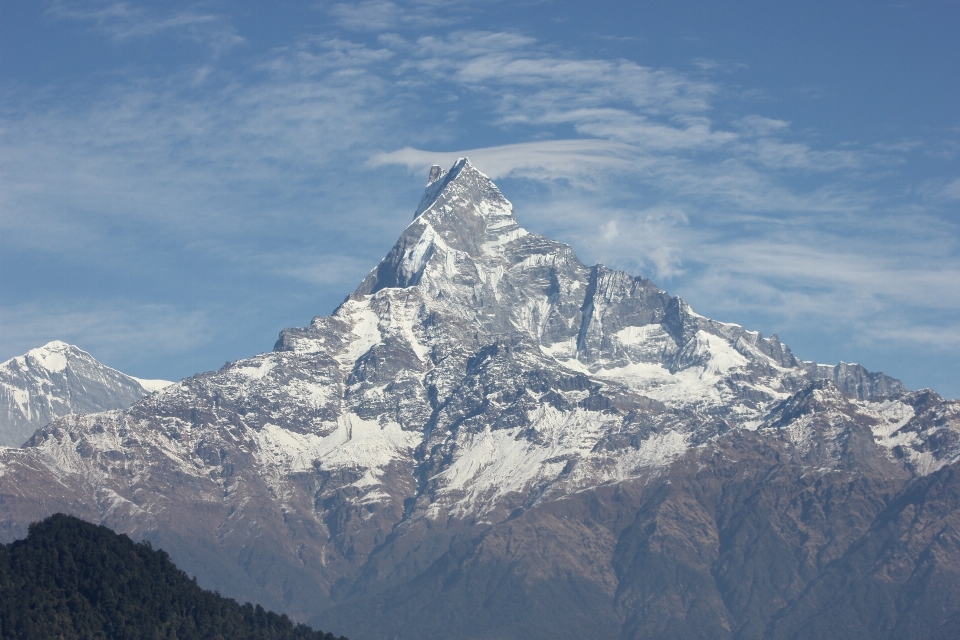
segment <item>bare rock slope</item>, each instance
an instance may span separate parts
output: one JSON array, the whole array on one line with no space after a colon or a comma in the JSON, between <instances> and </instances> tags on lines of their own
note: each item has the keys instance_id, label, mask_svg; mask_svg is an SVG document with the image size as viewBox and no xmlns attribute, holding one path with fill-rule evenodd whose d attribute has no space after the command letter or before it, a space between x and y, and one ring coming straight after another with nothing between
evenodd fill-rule
<instances>
[{"instance_id":1,"label":"bare rock slope","mask_svg":"<svg viewBox=\"0 0 960 640\"><path fill-rule=\"evenodd\" d=\"M464 159L445 172L436 167L413 219L388 255L334 313L282 333L273 351L177 383L125 410L61 418L34 434L25 447L0 452L0 532L5 540L25 536L28 522L62 510L154 542L205 585L357 638L795 638L803 637L952 638L960 623L960 528L957 515L960 405L929 391L909 392L893 378L852 365L827 366L801 360L776 338L706 318L644 278L581 263L567 245L525 231L496 185Z\"/></svg>"}]
</instances>

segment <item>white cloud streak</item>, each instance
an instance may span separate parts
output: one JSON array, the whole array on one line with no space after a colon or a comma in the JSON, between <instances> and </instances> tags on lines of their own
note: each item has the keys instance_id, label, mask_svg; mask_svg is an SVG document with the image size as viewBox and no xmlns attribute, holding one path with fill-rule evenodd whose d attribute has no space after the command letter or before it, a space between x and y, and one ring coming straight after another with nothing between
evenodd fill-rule
<instances>
[{"instance_id":1,"label":"white cloud streak","mask_svg":"<svg viewBox=\"0 0 960 640\"><path fill-rule=\"evenodd\" d=\"M328 12L336 21L338 25L351 31L364 32L373 32L394 31L405 28L446 27L462 21L461 8L469 3L460 1L420 0L401 5L387 0L364 0L360 2L336 3L329 7Z\"/></svg>"},{"instance_id":2,"label":"white cloud streak","mask_svg":"<svg viewBox=\"0 0 960 640\"><path fill-rule=\"evenodd\" d=\"M94 1L71 1L57 0L48 4L47 15L58 20L71 20L92 25L93 29L120 43L132 40L170 34L177 38L188 39L210 48L219 53L244 41L222 17L212 14L199 12L189 8L171 11L161 14L151 11L141 4L132 4L128 2Z\"/></svg>"},{"instance_id":3,"label":"white cloud streak","mask_svg":"<svg viewBox=\"0 0 960 640\"><path fill-rule=\"evenodd\" d=\"M4 360L56 339L63 340L78 345L106 362L117 361L129 356L131 350L142 349L151 353L160 352L182 354L196 348L210 339L212 328L206 311L185 311L171 305L135 303L127 300L108 300L104 301L55 301L35 302L0 308L0 323L3 327L3 339L0 345L0 360Z\"/></svg>"}]
</instances>

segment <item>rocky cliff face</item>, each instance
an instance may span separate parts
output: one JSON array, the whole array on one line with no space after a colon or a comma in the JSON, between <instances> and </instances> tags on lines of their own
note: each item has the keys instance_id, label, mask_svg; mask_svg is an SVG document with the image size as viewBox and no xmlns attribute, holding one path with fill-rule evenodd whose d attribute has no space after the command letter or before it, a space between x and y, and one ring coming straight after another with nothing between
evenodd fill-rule
<instances>
[{"instance_id":1,"label":"rocky cliff face","mask_svg":"<svg viewBox=\"0 0 960 640\"><path fill-rule=\"evenodd\" d=\"M88 413L106 410L127 408L145 396L172 383L166 381L137 379L105 366L77 347L58 341L54 341L25 354L0 363L0 446L20 446L39 428L45 426L58 417L73 413Z\"/></svg>"},{"instance_id":2,"label":"rocky cliff face","mask_svg":"<svg viewBox=\"0 0 960 640\"><path fill-rule=\"evenodd\" d=\"M445 172L436 167L413 220L387 256L333 314L280 334L275 350L175 384L125 410L62 418L37 432L24 448L0 453L0 528L5 539L25 536L27 522L63 510L154 541L206 585L358 638L705 637L758 638L840 634L863 637L937 637L960 625L960 585L956 471L960 457L960 402L944 400L931 391L907 392L898 381L855 365L826 366L799 360L776 338L706 318L644 278L580 263L569 246L523 230L497 186L464 159Z\"/></svg>"}]
</instances>

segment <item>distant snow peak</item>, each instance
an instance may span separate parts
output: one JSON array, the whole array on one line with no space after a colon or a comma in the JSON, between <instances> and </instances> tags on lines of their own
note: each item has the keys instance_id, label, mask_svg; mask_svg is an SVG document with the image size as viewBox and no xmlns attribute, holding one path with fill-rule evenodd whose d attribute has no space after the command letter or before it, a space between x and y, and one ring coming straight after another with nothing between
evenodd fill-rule
<instances>
[{"instance_id":1,"label":"distant snow peak","mask_svg":"<svg viewBox=\"0 0 960 640\"><path fill-rule=\"evenodd\" d=\"M158 379L142 379L134 377L133 379L137 381L144 389L151 393L157 392L175 383L170 381Z\"/></svg>"},{"instance_id":2,"label":"distant snow peak","mask_svg":"<svg viewBox=\"0 0 960 640\"><path fill-rule=\"evenodd\" d=\"M70 349L78 349L74 346L59 340L53 340L40 347L28 351L29 354L50 351L62 351Z\"/></svg>"},{"instance_id":3,"label":"distant snow peak","mask_svg":"<svg viewBox=\"0 0 960 640\"><path fill-rule=\"evenodd\" d=\"M164 380L141 380L107 367L79 348L59 340L54 340L23 355L12 358L0 364L0 446L19 446L37 430L58 417L73 413L84 413L129 407L140 399L171 384Z\"/></svg>"},{"instance_id":4,"label":"distant snow peak","mask_svg":"<svg viewBox=\"0 0 960 640\"><path fill-rule=\"evenodd\" d=\"M63 371L67 366L67 355L71 350L75 350L85 355L86 354L73 346L58 340L54 340L38 348L33 349L27 352L26 356L48 371L53 372Z\"/></svg>"}]
</instances>

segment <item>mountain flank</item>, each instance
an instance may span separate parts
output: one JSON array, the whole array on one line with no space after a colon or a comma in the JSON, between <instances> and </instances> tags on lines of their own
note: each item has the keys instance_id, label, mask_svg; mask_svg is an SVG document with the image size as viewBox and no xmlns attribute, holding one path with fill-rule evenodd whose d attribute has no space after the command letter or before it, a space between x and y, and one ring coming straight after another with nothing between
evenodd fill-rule
<instances>
[{"instance_id":1,"label":"mountain flank","mask_svg":"<svg viewBox=\"0 0 960 640\"><path fill-rule=\"evenodd\" d=\"M120 638L128 639L157 638L244 640L346 640L291 622L289 618L247 603L243 605L202 588L171 562L165 551L153 549L149 543L134 543L126 536L70 516L56 514L30 526L27 539L0 546L0 637L26 640Z\"/></svg>"}]
</instances>

